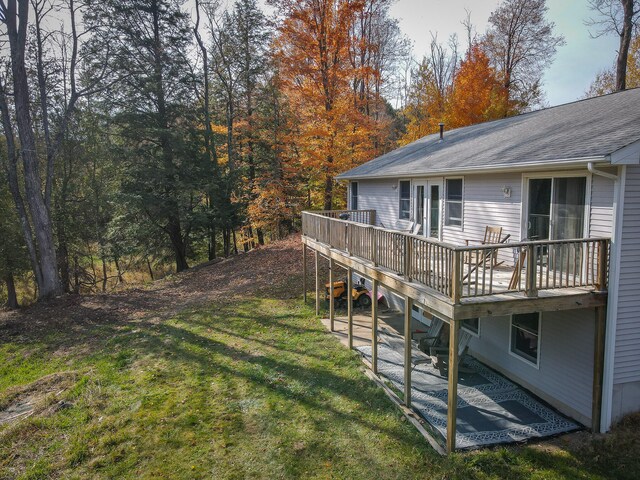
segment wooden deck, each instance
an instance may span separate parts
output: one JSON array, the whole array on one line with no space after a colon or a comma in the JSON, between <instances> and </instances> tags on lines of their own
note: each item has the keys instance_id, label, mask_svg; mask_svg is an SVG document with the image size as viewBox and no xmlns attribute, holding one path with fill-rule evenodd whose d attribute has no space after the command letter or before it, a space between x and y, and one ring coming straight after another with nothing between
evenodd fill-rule
<instances>
[{"instance_id":1,"label":"wooden deck","mask_svg":"<svg viewBox=\"0 0 640 480\"><path fill-rule=\"evenodd\" d=\"M358 211L303 212L303 242L306 246L367 277L378 280L381 284L402 295L408 295L419 305L432 313L454 319L462 319L480 316L522 313L540 310L559 310L600 306L606 303L609 239L599 238L509 243L492 245L458 246L372 225L375 220L375 210Z\"/></svg>"},{"instance_id":2,"label":"wooden deck","mask_svg":"<svg viewBox=\"0 0 640 480\"><path fill-rule=\"evenodd\" d=\"M320 285L318 259L323 256L329 259L329 288L333 289L334 267L336 263L346 268L349 284L354 272L371 279L373 299L380 284L404 297L404 349L403 410L409 412L412 408L411 336L405 333L411 330L413 304L449 322L449 343L446 422L446 452L455 451L458 393L458 349L451 346L458 345L461 320L478 317L496 316L539 311L554 311L596 307L596 333L594 341L593 429L598 432L601 409L603 360L606 315L609 239L596 238L470 246L458 246L375 226L376 211L371 210L354 211L303 212L303 287L305 302L307 289L307 249L315 250L316 310L319 314ZM378 353L378 309L375 301L371 310L372 335L371 344L373 374L376 373ZM352 303L348 301L346 341L350 349L355 345ZM329 329L335 331L334 302L329 303Z\"/></svg>"}]
</instances>

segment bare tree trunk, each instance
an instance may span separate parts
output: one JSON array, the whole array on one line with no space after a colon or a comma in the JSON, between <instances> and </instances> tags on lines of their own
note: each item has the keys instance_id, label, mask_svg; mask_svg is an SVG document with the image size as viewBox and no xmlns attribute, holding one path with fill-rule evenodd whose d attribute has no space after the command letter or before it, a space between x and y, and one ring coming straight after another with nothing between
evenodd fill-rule
<instances>
[{"instance_id":1,"label":"bare tree trunk","mask_svg":"<svg viewBox=\"0 0 640 480\"><path fill-rule=\"evenodd\" d=\"M65 235L63 229L61 229L62 234L59 234L60 239L58 249L59 269L61 277L61 282L64 290L67 294L70 290L70 286L69 261L69 255L67 243Z\"/></svg>"},{"instance_id":2,"label":"bare tree trunk","mask_svg":"<svg viewBox=\"0 0 640 480\"><path fill-rule=\"evenodd\" d=\"M634 8L634 0L620 0L623 7L623 20L622 31L620 37L620 45L616 65L616 91L621 91L626 89L626 78L628 55L632 35Z\"/></svg>"},{"instance_id":3,"label":"bare tree trunk","mask_svg":"<svg viewBox=\"0 0 640 480\"><path fill-rule=\"evenodd\" d=\"M223 253L226 258L230 255L230 243L229 228L225 226L223 229Z\"/></svg>"},{"instance_id":4,"label":"bare tree trunk","mask_svg":"<svg viewBox=\"0 0 640 480\"><path fill-rule=\"evenodd\" d=\"M17 158L15 142L15 137L8 108L4 86L0 85L0 110L5 138L7 145L7 162L5 169L7 174L9 189L15 204L22 232L28 252L32 268L36 281L36 285L42 284L42 276L37 257L37 253L32 230L27 211L19 186L17 167Z\"/></svg>"},{"instance_id":5,"label":"bare tree trunk","mask_svg":"<svg viewBox=\"0 0 640 480\"><path fill-rule=\"evenodd\" d=\"M234 254L236 255L238 254L237 241L235 229L232 228L232 234L233 242Z\"/></svg>"},{"instance_id":6,"label":"bare tree trunk","mask_svg":"<svg viewBox=\"0 0 640 480\"><path fill-rule=\"evenodd\" d=\"M333 186L333 179L329 173L327 173L325 181L324 198L324 204L323 206L324 210L332 210ZM329 162L332 163L332 160Z\"/></svg>"},{"instance_id":7,"label":"bare tree trunk","mask_svg":"<svg viewBox=\"0 0 640 480\"><path fill-rule=\"evenodd\" d=\"M107 290L108 275L107 272L107 265L106 260L104 256L101 256L102 270L102 291L104 294Z\"/></svg>"},{"instance_id":8,"label":"bare tree trunk","mask_svg":"<svg viewBox=\"0 0 640 480\"><path fill-rule=\"evenodd\" d=\"M62 293L62 288L58 276L57 263L51 218L43 197L38 158L30 111L30 97L25 64L25 50L26 44L27 22L29 11L29 0L18 0L18 10L16 10L16 0L8 0L7 5L5 22L9 39L14 92L15 111L24 169L25 189L29 211L33 224L41 273L41 282L38 286L38 295L40 299L53 297Z\"/></svg>"},{"instance_id":9,"label":"bare tree trunk","mask_svg":"<svg viewBox=\"0 0 640 480\"><path fill-rule=\"evenodd\" d=\"M151 280L154 281L154 276L153 271L150 260L149 259L147 255L146 260L148 270Z\"/></svg>"},{"instance_id":10,"label":"bare tree trunk","mask_svg":"<svg viewBox=\"0 0 640 480\"><path fill-rule=\"evenodd\" d=\"M73 259L74 265L74 278L73 293L78 294L80 290L80 277L78 256L74 255Z\"/></svg>"},{"instance_id":11,"label":"bare tree trunk","mask_svg":"<svg viewBox=\"0 0 640 480\"><path fill-rule=\"evenodd\" d=\"M216 257L216 229L213 225L209 227L208 250L208 260L210 261L215 259Z\"/></svg>"},{"instance_id":12,"label":"bare tree trunk","mask_svg":"<svg viewBox=\"0 0 640 480\"><path fill-rule=\"evenodd\" d=\"M119 258L116 254L114 257L114 262L116 267L117 277L119 283L125 283L120 265Z\"/></svg>"},{"instance_id":13,"label":"bare tree trunk","mask_svg":"<svg viewBox=\"0 0 640 480\"><path fill-rule=\"evenodd\" d=\"M15 281L13 275L10 270L5 276L4 280L7 288L7 294L8 294L6 306L10 309L15 309L19 308L19 307L15 285Z\"/></svg>"}]
</instances>

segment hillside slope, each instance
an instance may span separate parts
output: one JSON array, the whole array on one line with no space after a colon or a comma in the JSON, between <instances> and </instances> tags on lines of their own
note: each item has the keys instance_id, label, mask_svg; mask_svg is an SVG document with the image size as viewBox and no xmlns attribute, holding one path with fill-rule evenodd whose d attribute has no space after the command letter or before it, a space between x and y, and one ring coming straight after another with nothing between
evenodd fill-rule
<instances>
[{"instance_id":1,"label":"hillside slope","mask_svg":"<svg viewBox=\"0 0 640 480\"><path fill-rule=\"evenodd\" d=\"M15 312L0 312L0 479L65 478L103 478L146 479L169 478L261 479L336 478L368 480L418 478L465 479L637 479L640 468L639 416L633 417L616 434L595 440L583 431L580 443L572 446L562 437L555 442L439 456L364 372L359 356L341 345L316 318L312 307L301 302L301 243L296 235L286 240L216 264L198 268L144 287L112 295L67 296Z\"/></svg>"},{"instance_id":2,"label":"hillside slope","mask_svg":"<svg viewBox=\"0 0 640 480\"><path fill-rule=\"evenodd\" d=\"M249 297L266 291L272 296L285 299L301 295L302 251L299 235L292 235L286 239L210 265L197 266L182 273L152 283L145 287L133 288L111 294L81 295L71 295L16 311L0 310L0 336L25 335L28 331L46 326L50 328L55 325L63 329L77 329L84 325L105 322L118 322L142 318L151 312L158 317L168 317L183 309L211 302L217 302L240 296Z\"/></svg>"}]
</instances>

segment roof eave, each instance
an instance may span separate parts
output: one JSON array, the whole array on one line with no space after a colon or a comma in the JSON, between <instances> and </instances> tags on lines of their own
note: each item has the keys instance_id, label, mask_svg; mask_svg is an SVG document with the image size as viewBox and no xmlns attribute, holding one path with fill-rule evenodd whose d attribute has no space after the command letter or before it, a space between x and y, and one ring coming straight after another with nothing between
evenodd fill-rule
<instances>
[{"instance_id":1,"label":"roof eave","mask_svg":"<svg viewBox=\"0 0 640 480\"><path fill-rule=\"evenodd\" d=\"M472 173L480 174L483 173L493 173L501 171L522 171L545 170L558 170L565 169L577 166L582 166L590 162L610 164L613 163L611 155L602 155L598 156L594 156L564 159L556 159L552 161L546 161L525 163L493 165L489 166L478 166L463 168L440 169L427 172L419 172L403 174L391 174L381 175L377 174L351 175L347 172L341 174L336 177L337 180L368 180L433 176L454 175L460 175Z\"/></svg>"}]
</instances>

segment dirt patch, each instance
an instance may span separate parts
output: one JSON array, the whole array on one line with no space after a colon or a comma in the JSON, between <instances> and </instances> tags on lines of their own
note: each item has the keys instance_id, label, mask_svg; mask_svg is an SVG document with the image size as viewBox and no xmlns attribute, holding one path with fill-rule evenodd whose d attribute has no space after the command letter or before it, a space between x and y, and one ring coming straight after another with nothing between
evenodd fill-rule
<instances>
[{"instance_id":1,"label":"dirt patch","mask_svg":"<svg viewBox=\"0 0 640 480\"><path fill-rule=\"evenodd\" d=\"M67 295L48 302L44 302L16 311L0 311L0 342L6 341L20 343L27 342L51 332L64 331L67 338L73 338L74 334L81 336L95 325L108 325L115 328L120 324L149 319L153 313L153 321L158 323L182 310L237 297L246 297L266 293L277 298L293 298L301 295L302 259L302 247L299 235L292 235L286 239L230 258L198 266L179 274L157 281L146 287L138 287L112 294L80 295ZM312 284L313 256L308 255L309 288ZM67 348L76 348L71 344Z\"/></svg>"},{"instance_id":2,"label":"dirt patch","mask_svg":"<svg viewBox=\"0 0 640 480\"><path fill-rule=\"evenodd\" d=\"M554 438L542 440L531 444L531 447L537 450L548 453L559 453L565 451L576 451L587 447L593 440L598 438L598 435L591 434L590 432L584 430L561 435Z\"/></svg>"},{"instance_id":3,"label":"dirt patch","mask_svg":"<svg viewBox=\"0 0 640 480\"><path fill-rule=\"evenodd\" d=\"M36 381L24 386L11 388L4 392L0 398L0 427L11 424L35 414L47 411L53 412L70 405L61 399L64 393L75 384L77 377L77 372L59 372L41 378Z\"/></svg>"}]
</instances>

